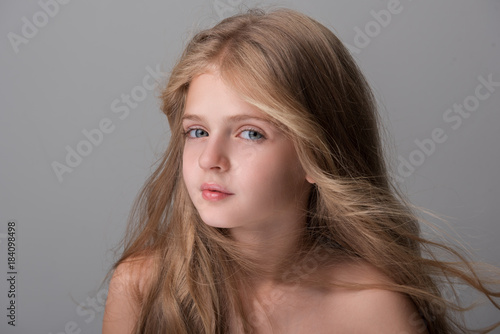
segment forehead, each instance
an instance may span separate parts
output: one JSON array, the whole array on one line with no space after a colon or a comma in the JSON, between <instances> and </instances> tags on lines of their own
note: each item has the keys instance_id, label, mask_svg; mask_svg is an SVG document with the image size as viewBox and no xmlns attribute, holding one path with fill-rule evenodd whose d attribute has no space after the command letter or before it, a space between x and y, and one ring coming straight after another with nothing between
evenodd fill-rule
<instances>
[{"instance_id":1,"label":"forehead","mask_svg":"<svg viewBox=\"0 0 500 334\"><path fill-rule=\"evenodd\" d=\"M207 72L194 77L189 86L186 99L184 114L184 119L190 115L204 115L206 116L223 114L227 116L235 116L243 114L264 119L269 119L268 116L256 107L247 102L236 92L226 85L220 75L215 72Z\"/></svg>"}]
</instances>

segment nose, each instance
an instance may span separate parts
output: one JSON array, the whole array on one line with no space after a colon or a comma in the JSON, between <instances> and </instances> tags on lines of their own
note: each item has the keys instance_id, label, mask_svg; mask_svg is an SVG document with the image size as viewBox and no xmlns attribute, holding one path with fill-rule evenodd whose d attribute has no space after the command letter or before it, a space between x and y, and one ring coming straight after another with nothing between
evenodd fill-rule
<instances>
[{"instance_id":1,"label":"nose","mask_svg":"<svg viewBox=\"0 0 500 334\"><path fill-rule=\"evenodd\" d=\"M218 138L215 136L210 136L206 143L204 148L199 157L199 165L202 169L207 170L212 170L221 172L229 170L230 164L228 154L228 150L227 145L222 138Z\"/></svg>"}]
</instances>

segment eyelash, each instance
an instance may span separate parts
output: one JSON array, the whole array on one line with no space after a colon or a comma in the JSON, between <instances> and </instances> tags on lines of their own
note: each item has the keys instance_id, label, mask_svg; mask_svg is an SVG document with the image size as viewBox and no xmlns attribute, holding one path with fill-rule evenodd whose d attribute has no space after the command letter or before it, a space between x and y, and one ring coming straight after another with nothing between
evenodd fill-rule
<instances>
[{"instance_id":1,"label":"eyelash","mask_svg":"<svg viewBox=\"0 0 500 334\"><path fill-rule=\"evenodd\" d=\"M249 141L259 142L266 139L266 138L260 129L249 127L251 128L246 128L242 130L239 132L239 136L244 132L254 132L256 133L261 137L253 140L251 139L242 138ZM208 135L208 131L204 130L203 128L197 127L187 128L183 133L184 137L188 139L192 139L203 138L201 137L194 137L190 136L190 133L194 130L201 130L207 133Z\"/></svg>"},{"instance_id":2,"label":"eyelash","mask_svg":"<svg viewBox=\"0 0 500 334\"><path fill-rule=\"evenodd\" d=\"M193 130L201 130L207 133L208 133L207 131L201 128L195 127L191 128L189 128L183 133L185 138L189 139L193 139L198 138L200 137L191 137L190 134Z\"/></svg>"},{"instance_id":3,"label":"eyelash","mask_svg":"<svg viewBox=\"0 0 500 334\"><path fill-rule=\"evenodd\" d=\"M266 139L266 138L262 132L261 130L254 128L246 128L240 132L240 136L243 132L253 132L257 133L260 137L260 138L252 140L253 139L246 139L252 141L259 142Z\"/></svg>"}]
</instances>

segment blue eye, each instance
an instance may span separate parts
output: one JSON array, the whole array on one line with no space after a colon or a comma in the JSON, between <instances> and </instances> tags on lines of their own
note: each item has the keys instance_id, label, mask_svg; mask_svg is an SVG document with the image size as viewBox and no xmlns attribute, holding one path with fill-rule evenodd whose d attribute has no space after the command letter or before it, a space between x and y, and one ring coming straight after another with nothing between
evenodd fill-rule
<instances>
[{"instance_id":1,"label":"blue eye","mask_svg":"<svg viewBox=\"0 0 500 334\"><path fill-rule=\"evenodd\" d=\"M191 129L187 131L187 133L188 137L195 138L206 137L208 136L208 132L202 129L196 128L198 129Z\"/></svg>"},{"instance_id":2,"label":"blue eye","mask_svg":"<svg viewBox=\"0 0 500 334\"><path fill-rule=\"evenodd\" d=\"M258 131L252 130L245 130L241 132L242 139L243 138L249 140L255 140L253 141L259 140L264 138L264 136L260 133Z\"/></svg>"}]
</instances>

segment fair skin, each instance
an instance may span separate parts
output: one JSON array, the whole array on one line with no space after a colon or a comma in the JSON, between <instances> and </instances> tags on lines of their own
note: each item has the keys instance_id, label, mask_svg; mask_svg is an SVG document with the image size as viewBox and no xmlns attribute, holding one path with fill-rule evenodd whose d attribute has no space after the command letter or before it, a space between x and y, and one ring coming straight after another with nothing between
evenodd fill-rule
<instances>
[{"instance_id":1,"label":"fair skin","mask_svg":"<svg viewBox=\"0 0 500 334\"><path fill-rule=\"evenodd\" d=\"M226 85L215 71L196 76L190 84L182 126L186 135L183 158L183 178L190 197L204 222L211 226L229 229L232 237L248 250L247 254L258 261L269 273L293 249L301 226L306 223L304 214L312 181L301 167L292 142L258 110L244 101ZM339 288L326 289L276 283L271 277L261 278L253 285L246 307L257 333L384 333L407 334L427 333L421 322L415 321L415 307L404 295L386 290L373 289L357 291ZM144 270L147 266L144 261L120 264L111 280L103 324L103 333L130 333L139 312L139 307L130 291L133 286L143 289L145 283ZM340 263L332 270L324 270L324 275L333 281L374 284L388 282L387 278L368 263Z\"/></svg>"}]
</instances>

